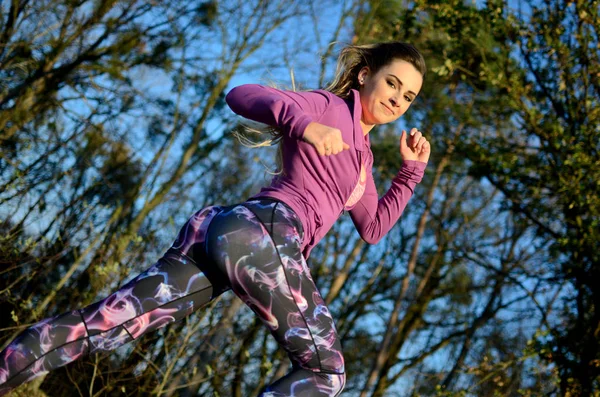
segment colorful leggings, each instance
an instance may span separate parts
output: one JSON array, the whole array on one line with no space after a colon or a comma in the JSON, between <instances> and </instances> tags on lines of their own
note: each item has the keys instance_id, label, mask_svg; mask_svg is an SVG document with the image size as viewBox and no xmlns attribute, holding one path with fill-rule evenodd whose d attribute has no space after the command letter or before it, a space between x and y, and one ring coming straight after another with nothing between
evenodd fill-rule
<instances>
[{"instance_id":1,"label":"colorful leggings","mask_svg":"<svg viewBox=\"0 0 600 397\"><path fill-rule=\"evenodd\" d=\"M257 314L281 346L287 351L292 363L292 371L261 391L260 396L339 396L345 384L344 362L340 343L331 315L315 285L300 250L303 231L301 223L293 211L284 203L269 199L258 199L237 205L208 207L194 214L183 227L173 245L159 261L108 297L87 307L43 320L25 330L0 354L0 395L27 381L91 353L112 350L146 333L183 318L230 288Z\"/></svg>"}]
</instances>

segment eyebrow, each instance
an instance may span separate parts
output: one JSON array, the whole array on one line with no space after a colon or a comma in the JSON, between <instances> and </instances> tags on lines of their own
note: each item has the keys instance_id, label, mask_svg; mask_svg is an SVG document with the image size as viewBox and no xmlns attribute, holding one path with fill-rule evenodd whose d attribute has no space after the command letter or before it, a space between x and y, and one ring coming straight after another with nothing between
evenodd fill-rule
<instances>
[{"instance_id":1,"label":"eyebrow","mask_svg":"<svg viewBox=\"0 0 600 397\"><path fill-rule=\"evenodd\" d=\"M396 79L400 85L403 85L402 81L396 76L392 74L387 74L390 76ZM408 93L413 95L415 97L418 95L412 91L409 90Z\"/></svg>"}]
</instances>

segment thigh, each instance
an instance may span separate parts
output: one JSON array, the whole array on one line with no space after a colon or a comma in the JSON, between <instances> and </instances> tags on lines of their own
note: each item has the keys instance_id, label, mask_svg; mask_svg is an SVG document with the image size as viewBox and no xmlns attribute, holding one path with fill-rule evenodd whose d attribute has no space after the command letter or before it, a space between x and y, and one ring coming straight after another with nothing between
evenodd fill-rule
<instances>
[{"instance_id":1,"label":"thigh","mask_svg":"<svg viewBox=\"0 0 600 397\"><path fill-rule=\"evenodd\" d=\"M314 283L300 249L301 243L301 223L289 207L275 201L253 200L240 205L226 208L217 215L209 228L207 236L207 254L228 279L232 289L261 319L281 346L287 351L294 365L315 372L344 373L344 366L340 343L331 315Z\"/></svg>"}]
</instances>

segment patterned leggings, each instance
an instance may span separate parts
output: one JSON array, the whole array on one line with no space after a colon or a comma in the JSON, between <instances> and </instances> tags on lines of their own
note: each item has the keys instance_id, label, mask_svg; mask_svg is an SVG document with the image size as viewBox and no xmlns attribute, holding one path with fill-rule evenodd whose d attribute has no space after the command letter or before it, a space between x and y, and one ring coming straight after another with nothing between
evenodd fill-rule
<instances>
[{"instance_id":1,"label":"patterned leggings","mask_svg":"<svg viewBox=\"0 0 600 397\"><path fill-rule=\"evenodd\" d=\"M106 298L87 307L43 320L25 330L0 354L0 396L27 381L91 353L112 350L146 333L183 318L224 292L230 289L248 305L269 329L279 344L287 351L292 363L292 371L264 389L259 396L339 396L345 384L344 362L340 343L331 315L315 285L300 250L303 231L301 223L293 211L284 203L269 199L259 199L232 206L212 206L199 211L186 222L173 245L158 262Z\"/></svg>"}]
</instances>

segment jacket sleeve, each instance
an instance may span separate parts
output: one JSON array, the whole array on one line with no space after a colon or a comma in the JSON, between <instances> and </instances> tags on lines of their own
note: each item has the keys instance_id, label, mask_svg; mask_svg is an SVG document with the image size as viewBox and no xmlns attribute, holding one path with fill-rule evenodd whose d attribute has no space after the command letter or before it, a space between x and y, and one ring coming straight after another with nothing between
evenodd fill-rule
<instances>
[{"instance_id":1,"label":"jacket sleeve","mask_svg":"<svg viewBox=\"0 0 600 397\"><path fill-rule=\"evenodd\" d=\"M385 236L398 220L414 191L415 186L421 181L424 174L426 163L415 161L404 161L400 170L393 180L390 188L383 197L379 200L371 171L367 175L365 191L362 197L353 209L349 211L354 224L362 239L370 244L376 244Z\"/></svg>"},{"instance_id":2,"label":"jacket sleeve","mask_svg":"<svg viewBox=\"0 0 600 397\"><path fill-rule=\"evenodd\" d=\"M321 91L299 92L280 90L255 84L246 84L234 88L226 95L226 101L232 111L245 118L281 129L283 133L298 140L302 139L304 132L308 124L313 121L318 121L329 105L330 99L327 92Z\"/></svg>"}]
</instances>

